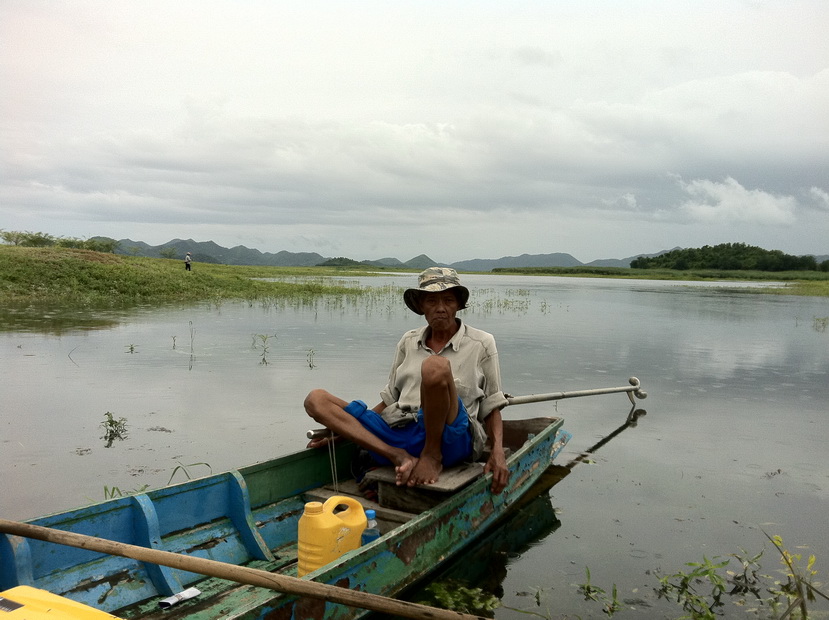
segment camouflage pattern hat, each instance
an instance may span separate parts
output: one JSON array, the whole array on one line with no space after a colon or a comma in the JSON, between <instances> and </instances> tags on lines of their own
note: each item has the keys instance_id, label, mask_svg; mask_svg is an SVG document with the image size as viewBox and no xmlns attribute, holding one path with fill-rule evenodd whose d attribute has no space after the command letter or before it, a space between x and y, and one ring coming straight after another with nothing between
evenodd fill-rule
<instances>
[{"instance_id":1,"label":"camouflage pattern hat","mask_svg":"<svg viewBox=\"0 0 829 620\"><path fill-rule=\"evenodd\" d=\"M454 269L446 267L430 267L420 274L418 280L418 288L407 289L404 293L404 300L408 308L417 314L424 315L419 302L422 295L426 293L437 292L453 289L457 289L456 293L459 304L459 309L465 308L470 294L468 289L460 284L459 276Z\"/></svg>"}]
</instances>

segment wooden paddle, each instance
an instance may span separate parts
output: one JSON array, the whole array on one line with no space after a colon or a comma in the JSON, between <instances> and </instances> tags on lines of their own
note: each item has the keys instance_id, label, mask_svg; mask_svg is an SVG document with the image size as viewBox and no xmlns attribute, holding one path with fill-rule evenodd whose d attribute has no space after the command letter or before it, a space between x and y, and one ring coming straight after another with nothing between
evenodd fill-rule
<instances>
[{"instance_id":1,"label":"wooden paddle","mask_svg":"<svg viewBox=\"0 0 829 620\"><path fill-rule=\"evenodd\" d=\"M293 595L311 598L418 620L486 620L481 617L417 604L359 591L301 579L257 569L173 553L25 523L0 519L0 532L132 559L232 581L237 583L261 587Z\"/></svg>"}]
</instances>

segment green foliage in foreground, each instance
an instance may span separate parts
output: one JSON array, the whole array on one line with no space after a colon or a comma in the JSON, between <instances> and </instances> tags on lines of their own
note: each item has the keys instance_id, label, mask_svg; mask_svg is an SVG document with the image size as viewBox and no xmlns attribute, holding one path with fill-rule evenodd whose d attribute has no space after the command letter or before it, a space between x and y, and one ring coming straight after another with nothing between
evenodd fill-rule
<instances>
[{"instance_id":1,"label":"green foliage in foreground","mask_svg":"<svg viewBox=\"0 0 829 620\"><path fill-rule=\"evenodd\" d=\"M657 590L658 596L675 600L692 619L712 620L723 614L727 596L745 611L767 610L767 614L775 618L788 618L799 612L795 617L810 618L809 605L820 598L829 601L829 597L820 590L816 581L815 556L810 555L803 566L803 555L791 553L785 546L781 537L765 534L780 556L781 569L777 576L763 574L759 562L763 551L752 557L735 554L723 560L716 558L685 564L693 570L683 571L659 577L660 586ZM733 557L741 569L737 571L727 570Z\"/></svg>"},{"instance_id":2,"label":"green foliage in foreground","mask_svg":"<svg viewBox=\"0 0 829 620\"><path fill-rule=\"evenodd\" d=\"M741 614L779 619L825 617L824 613L814 609L816 603L829 601L829 597L820 589L824 586L816 580L815 555L806 558L788 551L781 537L766 535L780 558L780 568L772 574L765 574L759 562L765 551L750 556L744 552L724 558L716 557L686 564L690 570L663 575L655 571L659 586L653 589L657 597L674 602L683 610L682 619L709 620L724 616L732 616L726 604L731 603L739 609ZM455 611L493 617L492 611L501 606L500 599L478 587L471 587L455 579L432 582L418 602ZM615 583L610 593L592 583L589 568L585 568L586 582L576 585L578 592L588 601L598 604L607 618L624 612L628 603L621 601ZM503 608L546 620L571 617L555 614L555 599L546 609L546 589L538 587L533 598L535 608Z\"/></svg>"},{"instance_id":3,"label":"green foliage in foreground","mask_svg":"<svg viewBox=\"0 0 829 620\"><path fill-rule=\"evenodd\" d=\"M124 256L71 248L46 247L38 248L0 245L0 297L11 303L58 303L77 306L105 306L231 299L258 300L289 297L295 299L312 298L328 294L354 296L362 294L360 289L327 284L315 277L327 275L327 271L310 268L291 268L231 266L197 263L191 272L186 272L182 261Z\"/></svg>"}]
</instances>

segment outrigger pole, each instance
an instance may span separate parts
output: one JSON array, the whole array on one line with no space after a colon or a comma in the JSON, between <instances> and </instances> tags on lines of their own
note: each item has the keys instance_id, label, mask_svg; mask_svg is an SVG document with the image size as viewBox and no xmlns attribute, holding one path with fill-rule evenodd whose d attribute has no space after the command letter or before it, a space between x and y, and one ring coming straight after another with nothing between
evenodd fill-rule
<instances>
[{"instance_id":1,"label":"outrigger pole","mask_svg":"<svg viewBox=\"0 0 829 620\"><path fill-rule=\"evenodd\" d=\"M632 404L635 404L634 396L641 400L647 398L647 393L640 389L641 384L639 379L632 376L629 380L630 386L613 387L563 392L558 392L520 396L512 396L507 393L507 406L511 405L526 404L540 402L614 393L626 392Z\"/></svg>"},{"instance_id":2,"label":"outrigger pole","mask_svg":"<svg viewBox=\"0 0 829 620\"><path fill-rule=\"evenodd\" d=\"M557 392L519 396L512 396L506 393L507 401L507 406L567 399L572 398L626 392L633 406L635 403L634 397L642 400L647 397L647 393L641 389L640 379L632 376L629 380L629 386L613 387L584 390ZM306 435L310 439L317 439L331 436L331 432L326 428L309 430Z\"/></svg>"}]
</instances>

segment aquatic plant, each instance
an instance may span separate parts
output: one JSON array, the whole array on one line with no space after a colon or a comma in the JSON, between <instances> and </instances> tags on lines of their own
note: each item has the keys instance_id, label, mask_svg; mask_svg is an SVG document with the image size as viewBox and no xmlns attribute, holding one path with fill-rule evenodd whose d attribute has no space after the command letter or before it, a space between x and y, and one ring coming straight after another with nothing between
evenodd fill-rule
<instances>
[{"instance_id":1,"label":"aquatic plant","mask_svg":"<svg viewBox=\"0 0 829 620\"><path fill-rule=\"evenodd\" d=\"M254 334L253 336L252 348L257 349L261 349L261 356L260 365L268 365L269 363L267 357L270 348L269 341L271 338L276 339L278 335L274 334L270 335L266 334Z\"/></svg>"},{"instance_id":2,"label":"aquatic plant","mask_svg":"<svg viewBox=\"0 0 829 620\"><path fill-rule=\"evenodd\" d=\"M192 355L194 348L194 339L196 331L191 320L190 322L189 320L190 345L190 351Z\"/></svg>"},{"instance_id":3,"label":"aquatic plant","mask_svg":"<svg viewBox=\"0 0 829 620\"><path fill-rule=\"evenodd\" d=\"M106 500L133 495L145 492L149 487L148 483L129 491L124 491L116 486L110 487L106 485L104 487L104 497Z\"/></svg>"},{"instance_id":4,"label":"aquatic plant","mask_svg":"<svg viewBox=\"0 0 829 620\"><path fill-rule=\"evenodd\" d=\"M208 468L208 475L212 473L212 468L209 464L205 462L201 462L193 463L186 465L183 464L178 461L176 461L178 464L173 470L171 475L167 483L167 487L171 484L177 473L180 471L184 474L187 480L191 480L192 478L187 468L190 468L198 466L203 466Z\"/></svg>"},{"instance_id":5,"label":"aquatic plant","mask_svg":"<svg viewBox=\"0 0 829 620\"><path fill-rule=\"evenodd\" d=\"M723 605L722 597L726 594L727 581L718 571L729 564L729 559L716 563L703 556L703 561L685 563L693 569L688 573L681 571L672 574L659 577L660 587L656 590L659 597L669 599L674 598L691 617L697 619L715 619L719 610ZM715 562L719 557L714 557Z\"/></svg>"},{"instance_id":6,"label":"aquatic plant","mask_svg":"<svg viewBox=\"0 0 829 620\"><path fill-rule=\"evenodd\" d=\"M775 589L769 590L773 595L784 596L790 600L790 605L781 617L786 618L799 606L802 619L808 617L807 601L814 602L818 596L829 601L829 596L818 590L813 580L817 573L814 569L816 558L813 554L809 556L805 567L800 566L802 554L793 554L786 549L780 536L770 536L764 532L766 536L772 543L781 556L781 560L787 580L786 584L780 584L779 590Z\"/></svg>"},{"instance_id":7,"label":"aquatic plant","mask_svg":"<svg viewBox=\"0 0 829 620\"><path fill-rule=\"evenodd\" d=\"M105 419L99 424L104 431L104 435L100 438L106 441L105 447L110 448L115 440L123 440L128 436L128 431L125 418L116 419L110 411L105 412Z\"/></svg>"},{"instance_id":8,"label":"aquatic plant","mask_svg":"<svg viewBox=\"0 0 829 620\"><path fill-rule=\"evenodd\" d=\"M578 589L585 599L598 602L602 604L604 613L611 617L622 607L617 597L617 586L613 584L610 597L605 590L592 584L591 581L591 575L588 567L585 568L587 582L579 585Z\"/></svg>"},{"instance_id":9,"label":"aquatic plant","mask_svg":"<svg viewBox=\"0 0 829 620\"><path fill-rule=\"evenodd\" d=\"M762 573L759 561L764 552L751 556L734 554L722 561L714 562L704 557L702 562L685 564L693 569L689 572L679 571L673 574L659 577L660 586L656 590L657 596L675 600L694 619L714 619L722 610L726 595L732 598L736 597L735 603L749 612L757 612L759 607L765 607L777 618L788 619L797 608L802 619L810 617L807 603L816 601L818 597L829 601L829 597L817 588L821 585L813 580L818 573L814 568L817 557L810 555L802 567L802 554L792 553L785 547L781 536L771 536L763 532L780 555L786 582ZM736 571L728 569L734 558L742 570ZM782 614L776 614L782 608Z\"/></svg>"},{"instance_id":10,"label":"aquatic plant","mask_svg":"<svg viewBox=\"0 0 829 620\"><path fill-rule=\"evenodd\" d=\"M805 619L812 617L824 617L823 612L815 610L810 614L809 606L819 598L829 602L829 596L820 590L822 583L817 582L816 558L813 554L805 558L800 554L789 552L780 536L771 536L763 532L780 555L782 570L778 571L785 579L764 573L760 561L765 551L750 555L746 551L726 557L716 556L710 559L704 556L701 562L689 562L685 564L690 570L680 570L665 576L654 570L660 586L653 588L657 598L672 601L680 605L685 613L683 617L695 620L711 620L727 614L726 603L730 601L746 614L783 620L793 617ZM585 600L600 603L604 614L612 616L634 601L620 601L615 583L610 593L592 583L590 569L585 567L586 581L575 586ZM548 620L558 617L548 609L542 609L549 588L537 587L534 592L518 592L517 595L532 596L536 609L523 609L502 605L503 609L514 611ZM438 604L443 605L444 601L437 599ZM451 602L452 596L443 597Z\"/></svg>"},{"instance_id":11,"label":"aquatic plant","mask_svg":"<svg viewBox=\"0 0 829 620\"><path fill-rule=\"evenodd\" d=\"M464 613L492 616L492 611L500 606L500 601L497 597L477 587L468 587L458 580L449 579L433 582L427 587L418 603Z\"/></svg>"},{"instance_id":12,"label":"aquatic plant","mask_svg":"<svg viewBox=\"0 0 829 620\"><path fill-rule=\"evenodd\" d=\"M316 367L314 361L315 351L313 348L308 350L307 358L308 364L310 369L314 369Z\"/></svg>"}]
</instances>

